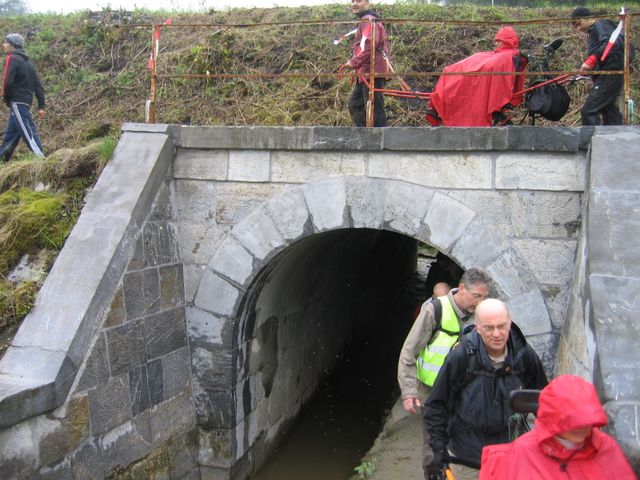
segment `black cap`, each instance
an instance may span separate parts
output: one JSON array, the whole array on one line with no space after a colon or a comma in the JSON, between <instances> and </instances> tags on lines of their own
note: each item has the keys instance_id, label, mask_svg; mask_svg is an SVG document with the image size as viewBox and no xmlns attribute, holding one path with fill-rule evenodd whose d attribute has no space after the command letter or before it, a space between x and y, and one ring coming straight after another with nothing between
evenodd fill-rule
<instances>
[{"instance_id":1,"label":"black cap","mask_svg":"<svg viewBox=\"0 0 640 480\"><path fill-rule=\"evenodd\" d=\"M578 18L589 17L593 16L593 13L588 8L584 7L577 7L571 12L570 17L571 18Z\"/></svg>"}]
</instances>

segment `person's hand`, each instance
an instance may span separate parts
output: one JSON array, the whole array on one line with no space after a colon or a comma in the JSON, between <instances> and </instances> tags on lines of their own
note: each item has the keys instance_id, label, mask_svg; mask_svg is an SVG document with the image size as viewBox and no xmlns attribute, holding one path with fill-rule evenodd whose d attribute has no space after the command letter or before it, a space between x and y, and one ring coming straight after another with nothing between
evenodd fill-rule
<instances>
[{"instance_id":1,"label":"person's hand","mask_svg":"<svg viewBox=\"0 0 640 480\"><path fill-rule=\"evenodd\" d=\"M46 111L44 109L40 109L39 111L38 109L38 115L40 119L43 119L46 115Z\"/></svg>"},{"instance_id":2,"label":"person's hand","mask_svg":"<svg viewBox=\"0 0 640 480\"><path fill-rule=\"evenodd\" d=\"M582 64L580 68L580 71L592 70L592 67L586 62Z\"/></svg>"},{"instance_id":3,"label":"person's hand","mask_svg":"<svg viewBox=\"0 0 640 480\"><path fill-rule=\"evenodd\" d=\"M418 398L414 397L408 397L403 400L403 407L406 412L410 413L415 414L419 413L418 407L419 408L422 406L420 401Z\"/></svg>"},{"instance_id":4,"label":"person's hand","mask_svg":"<svg viewBox=\"0 0 640 480\"><path fill-rule=\"evenodd\" d=\"M429 475L429 480L441 480L443 477L443 473L444 463L446 459L445 452L441 451L434 451L434 456L431 464L427 466L427 472Z\"/></svg>"},{"instance_id":5,"label":"person's hand","mask_svg":"<svg viewBox=\"0 0 640 480\"><path fill-rule=\"evenodd\" d=\"M343 64L338 67L337 73L341 74L345 72L345 70L353 68L348 63L344 63L346 64Z\"/></svg>"}]
</instances>

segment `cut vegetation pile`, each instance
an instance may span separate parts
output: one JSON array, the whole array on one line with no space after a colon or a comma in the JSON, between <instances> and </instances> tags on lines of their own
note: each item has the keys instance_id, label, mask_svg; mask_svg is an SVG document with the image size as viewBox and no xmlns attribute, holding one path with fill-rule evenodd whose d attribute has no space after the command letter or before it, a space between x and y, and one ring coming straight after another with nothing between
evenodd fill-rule
<instances>
[{"instance_id":1,"label":"cut vegetation pile","mask_svg":"<svg viewBox=\"0 0 640 480\"><path fill-rule=\"evenodd\" d=\"M157 102L158 122L200 125L350 125L345 103L350 90L349 79L318 75L334 72L349 56L351 38L335 47L332 39L352 29L355 23L346 3L314 7L257 9L236 9L205 14L180 14L114 11L86 12L67 15L32 15L14 18L0 17L0 33L19 32L26 37L26 50L38 68L47 93L47 117L37 125L49 156L45 161L34 160L21 146L16 160L0 167L0 333L8 337L28 311L38 287L77 218L87 189L91 187L115 146L122 122L144 122L144 106L151 88L147 66L153 24L160 24L171 17L173 25L162 28L158 64L159 80ZM405 78L416 90L430 91L438 78L423 73L441 71L443 67L477 51L493 49L493 36L500 26L511 22L567 17L569 9L494 8L470 6L440 7L423 3L400 3L378 7L383 18L407 20L387 23L396 71L406 73ZM543 46L558 36L565 40L551 66L553 70L572 70L582 63L586 41L565 22L517 25L523 52L540 56ZM423 119L426 105L423 101L387 98L390 126L427 126ZM573 102L561 125L579 125L579 110L588 86L582 84L569 87ZM286 74L282 78L201 78L207 74ZM434 21L490 21L492 25L466 24L418 23L418 19ZM343 23L284 25L280 23L330 20ZM0 123L6 123L7 109L0 109ZM631 95L637 99L637 80L635 76ZM615 15L616 11L596 9L596 13ZM22 276L21 272L36 269L36 274ZM310 75L300 79L291 75L299 73ZM190 78L166 77L189 74ZM640 46L637 33L632 42ZM399 86L395 79L389 87Z\"/></svg>"}]
</instances>

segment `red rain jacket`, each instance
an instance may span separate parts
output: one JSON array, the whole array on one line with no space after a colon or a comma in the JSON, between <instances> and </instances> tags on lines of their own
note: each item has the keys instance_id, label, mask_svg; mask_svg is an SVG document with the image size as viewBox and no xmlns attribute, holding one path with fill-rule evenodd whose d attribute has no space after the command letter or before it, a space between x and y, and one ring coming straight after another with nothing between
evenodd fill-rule
<instances>
[{"instance_id":1,"label":"red rain jacket","mask_svg":"<svg viewBox=\"0 0 640 480\"><path fill-rule=\"evenodd\" d=\"M518 105L522 102L522 96L514 97L513 93L521 90L524 83L524 76L495 75L469 76L452 76L444 75L439 78L431 97L431 108L435 109L445 126L492 126L492 113L498 111L507 104ZM479 52L445 68L443 72L515 72L514 57L519 56L519 40L514 28L504 27L497 32L495 39L503 42L502 46L493 51Z\"/></svg>"},{"instance_id":2,"label":"red rain jacket","mask_svg":"<svg viewBox=\"0 0 640 480\"><path fill-rule=\"evenodd\" d=\"M607 417L599 401L593 385L579 377L572 375L562 375L553 380L540 394L539 407L534 429L524 434L511 444L493 445L483 448L479 480L601 480L605 479L632 480L637 479L620 448L612 437L600 431L598 427L606 425ZM591 434L585 441L583 447L577 450L570 450L561 445L555 438L556 434L586 427L592 426Z\"/></svg>"},{"instance_id":3,"label":"red rain jacket","mask_svg":"<svg viewBox=\"0 0 640 480\"><path fill-rule=\"evenodd\" d=\"M354 68L356 73L360 75L369 73L370 69L371 42L372 34L372 27L375 26L376 30L375 73L382 74L389 73L387 58L390 62L390 49L386 29L381 21L373 22L369 20L381 19L374 11L367 11L361 18L360 23L358 24L352 48L352 57L347 63Z\"/></svg>"}]
</instances>

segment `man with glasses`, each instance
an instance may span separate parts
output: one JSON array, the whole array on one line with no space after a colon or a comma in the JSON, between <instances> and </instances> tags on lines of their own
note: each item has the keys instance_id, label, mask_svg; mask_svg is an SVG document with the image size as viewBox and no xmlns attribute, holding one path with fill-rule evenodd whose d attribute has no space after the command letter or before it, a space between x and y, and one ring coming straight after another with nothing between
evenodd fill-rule
<instances>
[{"instance_id":1,"label":"man with glasses","mask_svg":"<svg viewBox=\"0 0 640 480\"><path fill-rule=\"evenodd\" d=\"M603 54L616 25L609 19L599 20L592 17L592 13L587 7L577 7L571 12L572 26L588 36L587 56L580 68L581 71L618 70L624 70L624 35L620 34L612 48L603 60ZM582 125L621 125L623 121L622 116L617 104L617 100L622 90L624 79L623 75L593 75L593 87L587 98L581 111Z\"/></svg>"},{"instance_id":2,"label":"man with glasses","mask_svg":"<svg viewBox=\"0 0 640 480\"><path fill-rule=\"evenodd\" d=\"M443 465L449 458L460 460L462 464L450 463L456 480L477 480L482 450L485 445L509 442L509 419L513 414L508 403L508 396L511 391L521 389L542 389L548 382L541 361L520 330L511 320L507 305L498 299L487 299L478 304L475 312L476 324L475 329L462 337L459 344L454 347L441 368L425 407L424 420L431 436L430 444L434 454L433 461L428 470L430 480L440 479Z\"/></svg>"},{"instance_id":3,"label":"man with glasses","mask_svg":"<svg viewBox=\"0 0 640 480\"><path fill-rule=\"evenodd\" d=\"M398 364L398 379L404 408L408 413L421 414L423 404L428 395L449 350L458 341L462 328L479 303L489 295L491 279L487 272L478 268L470 268L463 275L457 288L451 290L444 296L430 299L424 302L402 347ZM427 430L423 427L423 467L426 479L428 476L427 468L433 458L433 454L429 445L429 435Z\"/></svg>"}]
</instances>

